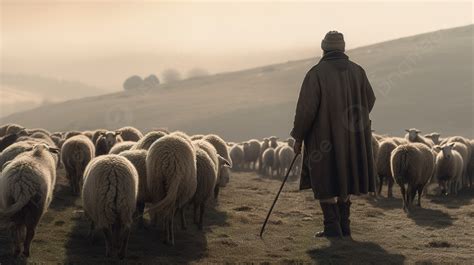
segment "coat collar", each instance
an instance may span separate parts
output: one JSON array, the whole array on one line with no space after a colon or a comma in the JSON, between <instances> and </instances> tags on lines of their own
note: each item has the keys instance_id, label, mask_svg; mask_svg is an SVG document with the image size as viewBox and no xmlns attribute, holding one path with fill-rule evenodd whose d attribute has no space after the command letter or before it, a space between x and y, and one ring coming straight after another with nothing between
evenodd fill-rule
<instances>
[{"instance_id":1,"label":"coat collar","mask_svg":"<svg viewBox=\"0 0 474 265\"><path fill-rule=\"evenodd\" d=\"M349 57L343 52L339 51L332 51L327 53L321 58L320 62L321 61L331 60L340 59L346 59L346 61Z\"/></svg>"}]
</instances>

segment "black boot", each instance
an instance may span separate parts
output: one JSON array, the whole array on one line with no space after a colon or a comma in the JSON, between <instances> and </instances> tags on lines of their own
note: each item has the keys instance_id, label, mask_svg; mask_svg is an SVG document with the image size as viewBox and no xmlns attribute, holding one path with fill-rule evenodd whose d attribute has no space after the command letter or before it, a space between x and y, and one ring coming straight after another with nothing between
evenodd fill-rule
<instances>
[{"instance_id":1,"label":"black boot","mask_svg":"<svg viewBox=\"0 0 474 265\"><path fill-rule=\"evenodd\" d=\"M340 216L340 224L342 231L343 236L351 236L350 221L349 216L350 218L350 210L351 202L352 201L348 200L346 202L342 202L338 201L337 205L338 205Z\"/></svg>"},{"instance_id":2,"label":"black boot","mask_svg":"<svg viewBox=\"0 0 474 265\"><path fill-rule=\"evenodd\" d=\"M342 232L340 224L340 218L338 205L334 203L320 203L324 218L324 231L319 232L315 234L315 237L337 237L341 238L342 236Z\"/></svg>"}]
</instances>

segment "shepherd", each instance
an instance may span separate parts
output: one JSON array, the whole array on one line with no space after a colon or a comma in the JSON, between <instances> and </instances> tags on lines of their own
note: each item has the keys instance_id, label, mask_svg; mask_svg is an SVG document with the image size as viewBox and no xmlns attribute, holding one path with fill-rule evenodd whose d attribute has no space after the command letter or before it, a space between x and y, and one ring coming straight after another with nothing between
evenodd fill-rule
<instances>
[{"instance_id":1,"label":"shepherd","mask_svg":"<svg viewBox=\"0 0 474 265\"><path fill-rule=\"evenodd\" d=\"M324 230L315 234L316 237L336 237L351 236L350 218L351 195L360 195L375 191L375 171L371 145L371 121L368 116L374 105L376 98L363 68L349 59L345 53L345 41L342 33L335 31L330 31L326 35L321 44L323 55L318 64L309 70L304 79L298 99L294 121L294 127L290 134L297 141L294 145L294 153L300 154L304 142L303 164L300 182L300 190L312 188L315 199L319 200L324 218Z\"/></svg>"}]
</instances>

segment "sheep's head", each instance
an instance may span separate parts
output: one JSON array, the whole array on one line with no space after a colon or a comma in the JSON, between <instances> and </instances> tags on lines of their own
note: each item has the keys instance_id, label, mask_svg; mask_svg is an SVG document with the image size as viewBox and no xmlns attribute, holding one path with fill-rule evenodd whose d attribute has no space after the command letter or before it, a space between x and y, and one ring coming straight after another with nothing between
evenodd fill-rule
<instances>
[{"instance_id":1,"label":"sheep's head","mask_svg":"<svg viewBox=\"0 0 474 265\"><path fill-rule=\"evenodd\" d=\"M270 140L269 138L263 138L263 142L266 144L268 144Z\"/></svg>"},{"instance_id":2,"label":"sheep's head","mask_svg":"<svg viewBox=\"0 0 474 265\"><path fill-rule=\"evenodd\" d=\"M412 129L408 129L404 130L408 133L409 139L411 141L415 141L417 138L419 133L421 133L421 131L415 128L410 128Z\"/></svg>"},{"instance_id":3,"label":"sheep's head","mask_svg":"<svg viewBox=\"0 0 474 265\"><path fill-rule=\"evenodd\" d=\"M223 157L219 155L218 154L219 168L219 172L220 176L219 178L220 180L219 185L220 187L224 187L229 183L230 179L230 170L229 170L232 166L230 161L227 160Z\"/></svg>"},{"instance_id":4,"label":"sheep's head","mask_svg":"<svg viewBox=\"0 0 474 265\"><path fill-rule=\"evenodd\" d=\"M435 132L433 133L431 133L424 136L432 140L435 144L439 143L440 134Z\"/></svg>"},{"instance_id":5,"label":"sheep's head","mask_svg":"<svg viewBox=\"0 0 474 265\"><path fill-rule=\"evenodd\" d=\"M452 157L452 151L455 145L455 143L451 143L441 146L441 151L443 152L443 156L449 159Z\"/></svg>"},{"instance_id":6,"label":"sheep's head","mask_svg":"<svg viewBox=\"0 0 474 265\"><path fill-rule=\"evenodd\" d=\"M280 138L273 136L269 138L270 141L273 145L273 143L277 143L277 140Z\"/></svg>"},{"instance_id":7,"label":"sheep's head","mask_svg":"<svg viewBox=\"0 0 474 265\"><path fill-rule=\"evenodd\" d=\"M119 143L119 137L121 134L121 132L119 131L107 131L100 134L105 138L105 142L108 149L112 148L118 141Z\"/></svg>"}]
</instances>

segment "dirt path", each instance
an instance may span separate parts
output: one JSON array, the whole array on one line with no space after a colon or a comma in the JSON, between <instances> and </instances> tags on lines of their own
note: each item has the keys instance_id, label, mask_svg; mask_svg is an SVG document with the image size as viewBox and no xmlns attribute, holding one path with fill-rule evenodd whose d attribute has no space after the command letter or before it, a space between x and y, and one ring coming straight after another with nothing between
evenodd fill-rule
<instances>
[{"instance_id":1,"label":"dirt path","mask_svg":"<svg viewBox=\"0 0 474 265\"><path fill-rule=\"evenodd\" d=\"M312 192L297 192L298 183L292 182L286 186L274 211L263 240L258 237L260 227L280 182L276 180L263 179L252 173L235 173L229 186L223 189L219 203L209 210L205 220L205 231L200 233L191 222L186 231L176 231L176 247L163 246L160 230L133 228L126 264L177 263L201 263L248 262L342 264L440 264L444 263L469 264L474 260L474 190L466 191L456 198L425 197L422 201L423 206L408 218L401 209L401 200L397 189L393 200L383 198L376 201L370 198L354 198L353 203L352 220L354 241L342 240L331 242L326 239L316 239L311 236L321 228L322 215L317 202L313 200ZM27 261L23 259L13 260L8 254L9 249L5 231L0 232L0 264L24 264L28 263L51 264L63 263L72 264L96 264L113 263L117 261L104 258L105 248L104 243L100 236L96 243L91 243L86 237L88 225L81 212L80 199L70 197L62 179L56 189L55 198L49 211L42 220L32 247L32 256Z\"/></svg>"}]
</instances>

